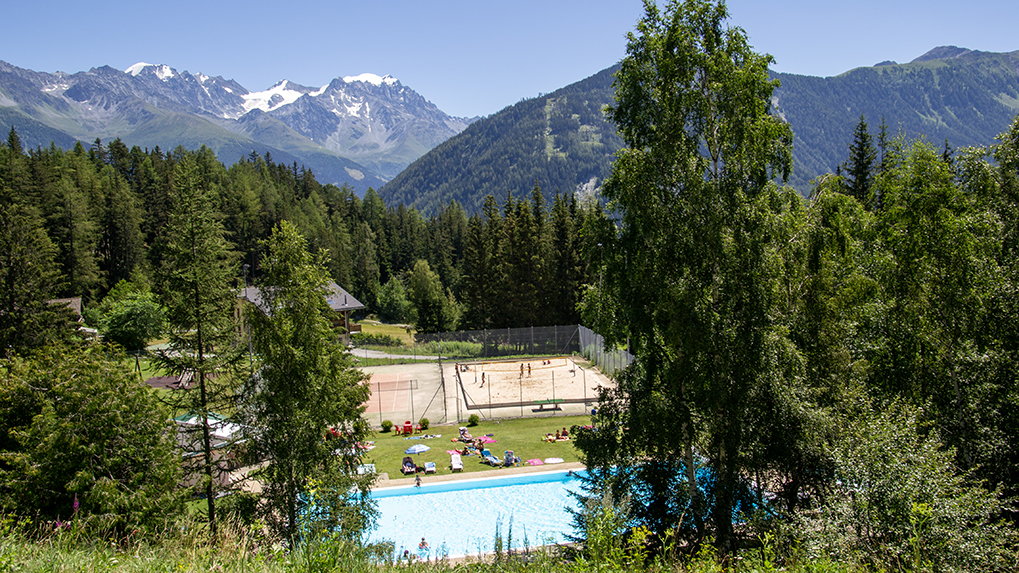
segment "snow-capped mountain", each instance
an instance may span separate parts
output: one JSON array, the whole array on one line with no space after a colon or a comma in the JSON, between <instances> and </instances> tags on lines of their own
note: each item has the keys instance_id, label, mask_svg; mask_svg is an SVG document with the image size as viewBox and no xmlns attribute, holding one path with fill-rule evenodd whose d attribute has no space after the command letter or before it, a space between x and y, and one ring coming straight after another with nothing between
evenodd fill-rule
<instances>
[{"instance_id":1,"label":"snow-capped mountain","mask_svg":"<svg viewBox=\"0 0 1019 573\"><path fill-rule=\"evenodd\" d=\"M387 178L392 178L413 161L440 143L462 131L471 120L448 116L420 95L390 76L380 77L371 73L352 77L338 78L317 90L282 81L269 91L245 96L248 106L265 105L261 109L303 135L342 156L347 157L374 169Z\"/></svg>"},{"instance_id":2,"label":"snow-capped mountain","mask_svg":"<svg viewBox=\"0 0 1019 573\"><path fill-rule=\"evenodd\" d=\"M79 140L120 138L127 144L161 148L210 146L225 163L253 151L270 151L277 161L296 161L313 169L321 182L348 183L362 191L371 185L377 187L436 145L463 130L473 120L451 117L395 78L370 74L340 78L316 89L284 80L264 91L252 92L235 81L199 73L180 72L165 64L138 63L122 71L105 66L74 74L33 72L0 61L0 105L6 113L0 121L17 126L20 115Z\"/></svg>"}]
</instances>

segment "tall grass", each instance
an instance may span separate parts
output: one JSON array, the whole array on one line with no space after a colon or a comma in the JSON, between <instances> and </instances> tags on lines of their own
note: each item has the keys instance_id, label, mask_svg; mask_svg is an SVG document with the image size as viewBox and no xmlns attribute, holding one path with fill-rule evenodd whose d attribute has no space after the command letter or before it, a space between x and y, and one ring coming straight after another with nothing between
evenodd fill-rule
<instances>
[{"instance_id":1,"label":"tall grass","mask_svg":"<svg viewBox=\"0 0 1019 573\"><path fill-rule=\"evenodd\" d=\"M248 572L253 573L318 572L383 573L433 572L448 573L556 573L645 571L649 572L746 573L785 571L792 573L853 573L878 570L858 565L834 563L824 558L798 559L778 564L770 551L745 551L739 557L723 561L709 550L692 557L648 557L639 535L632 535L625 543L601 541L595 545L619 547L617 551L588 553L582 548L555 546L532 548L525 542L523 550L510 551L513 533L510 523L504 544L499 533L495 553L461 560L438 559L431 561L395 559L391 547L369 547L335 536L322 537L288 551L280 545L263 542L257 532L240 524L222 522L220 538L210 543L204 529L197 523L181 523L179 529L169 529L154 537L118 543L89 537L72 528L42 532L40 537L32 536L7 519L0 528L0 571L49 572L109 571L128 572Z\"/></svg>"}]
</instances>

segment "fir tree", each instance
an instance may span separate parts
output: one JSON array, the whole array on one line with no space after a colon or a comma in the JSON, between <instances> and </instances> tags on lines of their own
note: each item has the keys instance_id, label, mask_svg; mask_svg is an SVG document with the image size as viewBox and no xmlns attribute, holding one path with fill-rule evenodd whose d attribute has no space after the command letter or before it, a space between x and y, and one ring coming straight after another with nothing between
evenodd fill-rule
<instances>
[{"instance_id":1,"label":"fir tree","mask_svg":"<svg viewBox=\"0 0 1019 573\"><path fill-rule=\"evenodd\" d=\"M846 172L848 187L848 193L863 205L871 209L874 202L872 193L876 153L867 125L865 118L862 114L854 130L853 141L850 146L850 155Z\"/></svg>"}]
</instances>

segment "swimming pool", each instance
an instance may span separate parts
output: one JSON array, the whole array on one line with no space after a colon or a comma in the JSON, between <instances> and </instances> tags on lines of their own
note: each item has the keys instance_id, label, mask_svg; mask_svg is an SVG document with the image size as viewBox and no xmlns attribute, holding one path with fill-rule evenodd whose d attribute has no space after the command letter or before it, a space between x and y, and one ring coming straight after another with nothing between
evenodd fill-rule
<instances>
[{"instance_id":1,"label":"swimming pool","mask_svg":"<svg viewBox=\"0 0 1019 573\"><path fill-rule=\"evenodd\" d=\"M423 536L429 545L428 557L454 557L492 552L497 529L501 534L505 550L512 525L512 549L524 548L525 538L530 547L566 541L566 535L573 533L571 508L577 508L577 500L568 492L580 490L580 481L566 470L488 479L474 479L423 485L419 488L412 486L373 490L371 495L377 502L380 514L377 523L378 527L369 534L368 542L393 541L397 557L407 550L415 554Z\"/></svg>"}]
</instances>

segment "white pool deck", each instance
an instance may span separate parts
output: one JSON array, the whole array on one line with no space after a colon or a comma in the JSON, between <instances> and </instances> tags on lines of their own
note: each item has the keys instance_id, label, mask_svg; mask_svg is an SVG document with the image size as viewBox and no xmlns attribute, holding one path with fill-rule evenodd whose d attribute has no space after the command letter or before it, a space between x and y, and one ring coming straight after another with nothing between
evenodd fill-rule
<instances>
[{"instance_id":1,"label":"white pool deck","mask_svg":"<svg viewBox=\"0 0 1019 573\"><path fill-rule=\"evenodd\" d=\"M539 473L552 471L581 470L585 469L584 463L576 462L546 464L535 466L524 466L509 468L500 468L471 472L463 472L441 475L432 475L420 474L422 485L433 483L440 483L472 479L473 480L488 479L515 475ZM380 473L379 478L371 489L379 489L392 487L411 486L415 485L415 478L411 477L390 479L387 473Z\"/></svg>"}]
</instances>

